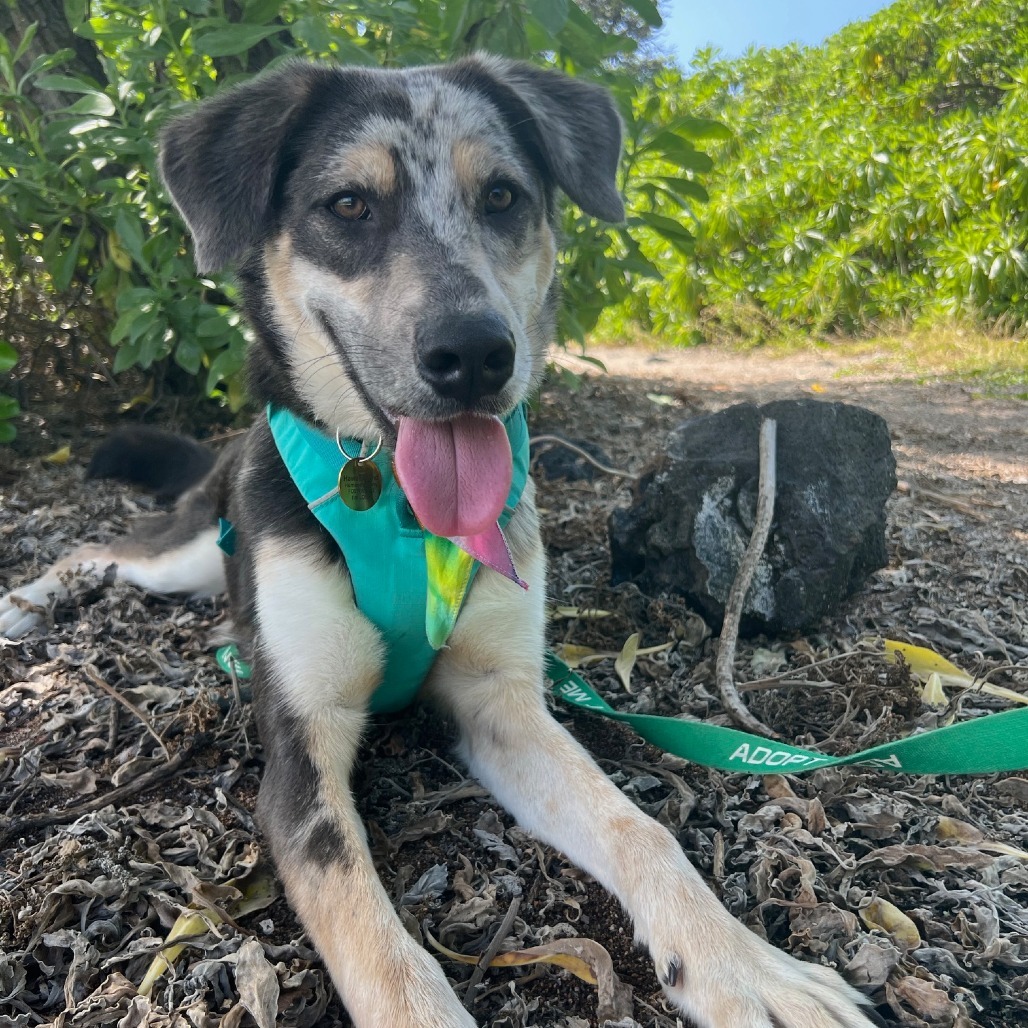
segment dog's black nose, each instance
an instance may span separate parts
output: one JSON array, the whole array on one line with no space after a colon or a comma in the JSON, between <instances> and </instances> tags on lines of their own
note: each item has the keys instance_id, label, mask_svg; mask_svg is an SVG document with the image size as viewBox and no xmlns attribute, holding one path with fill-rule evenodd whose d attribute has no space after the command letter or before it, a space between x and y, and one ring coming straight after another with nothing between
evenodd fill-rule
<instances>
[{"instance_id":1,"label":"dog's black nose","mask_svg":"<svg viewBox=\"0 0 1028 1028\"><path fill-rule=\"evenodd\" d=\"M483 397L499 392L514 372L515 346L512 331L498 314L488 313L436 320L421 327L416 334L416 352L419 372L439 396L471 404Z\"/></svg>"}]
</instances>

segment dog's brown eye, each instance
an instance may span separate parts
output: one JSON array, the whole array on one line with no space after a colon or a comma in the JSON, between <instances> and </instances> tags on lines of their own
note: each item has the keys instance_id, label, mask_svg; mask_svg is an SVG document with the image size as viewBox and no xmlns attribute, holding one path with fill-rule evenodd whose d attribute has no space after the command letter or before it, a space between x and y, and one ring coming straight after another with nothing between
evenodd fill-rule
<instances>
[{"instance_id":1,"label":"dog's brown eye","mask_svg":"<svg viewBox=\"0 0 1028 1028\"><path fill-rule=\"evenodd\" d=\"M485 204L486 213L491 214L506 212L515 202L515 194L508 185L498 183L491 186L486 195Z\"/></svg>"},{"instance_id":2,"label":"dog's brown eye","mask_svg":"<svg viewBox=\"0 0 1028 1028\"><path fill-rule=\"evenodd\" d=\"M365 220L370 217L370 209L365 201L360 197L354 194L343 194L332 203L330 208L334 214L348 221Z\"/></svg>"}]
</instances>

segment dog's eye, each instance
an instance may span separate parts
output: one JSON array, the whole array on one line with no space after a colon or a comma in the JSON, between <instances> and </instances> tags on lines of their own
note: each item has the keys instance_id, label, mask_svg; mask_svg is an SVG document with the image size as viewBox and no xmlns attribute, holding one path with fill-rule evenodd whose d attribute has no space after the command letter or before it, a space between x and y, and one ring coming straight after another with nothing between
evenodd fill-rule
<instances>
[{"instance_id":1,"label":"dog's eye","mask_svg":"<svg viewBox=\"0 0 1028 1028\"><path fill-rule=\"evenodd\" d=\"M350 221L366 220L371 216L371 211L364 199L354 194L346 193L336 198L330 206L331 211L340 218Z\"/></svg>"},{"instance_id":2,"label":"dog's eye","mask_svg":"<svg viewBox=\"0 0 1028 1028\"><path fill-rule=\"evenodd\" d=\"M511 208L517 199L514 190L507 184L498 182L491 185L485 197L485 210L487 214L503 213Z\"/></svg>"}]
</instances>

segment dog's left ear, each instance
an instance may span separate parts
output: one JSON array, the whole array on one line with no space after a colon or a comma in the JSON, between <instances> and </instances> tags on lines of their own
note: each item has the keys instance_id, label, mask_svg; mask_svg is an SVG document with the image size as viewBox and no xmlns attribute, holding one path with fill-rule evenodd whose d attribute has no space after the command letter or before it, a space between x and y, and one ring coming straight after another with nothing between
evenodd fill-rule
<instances>
[{"instance_id":1,"label":"dog's left ear","mask_svg":"<svg viewBox=\"0 0 1028 1028\"><path fill-rule=\"evenodd\" d=\"M616 172L621 153L622 129L620 116L609 92L602 87L553 71L538 68L526 63L480 54L460 62L456 67L468 73L472 84L483 87L478 75L485 73L496 88L485 88L491 100L504 111L516 135L522 135L528 121L535 126L542 159L559 187L584 211L608 222L622 222L625 216L624 205L616 184Z\"/></svg>"}]
</instances>

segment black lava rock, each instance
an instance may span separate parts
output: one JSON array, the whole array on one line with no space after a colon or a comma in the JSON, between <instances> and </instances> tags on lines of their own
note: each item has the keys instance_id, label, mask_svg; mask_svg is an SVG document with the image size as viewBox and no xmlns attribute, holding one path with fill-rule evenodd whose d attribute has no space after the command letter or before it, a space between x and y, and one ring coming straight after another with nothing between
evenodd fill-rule
<instances>
[{"instance_id":1,"label":"black lava rock","mask_svg":"<svg viewBox=\"0 0 1028 1028\"><path fill-rule=\"evenodd\" d=\"M613 583L630 580L652 597L664 592L682 593L715 627L723 620L725 603L752 531L757 499L759 425L765 416L777 420L777 491L772 532L747 596L741 632L791 633L813 625L887 562L884 504L897 484L888 428L882 417L857 406L811 400L777 401L761 407L745 404L683 422L671 433L662 465L641 479L631 508L613 513L610 526Z\"/></svg>"}]
</instances>

